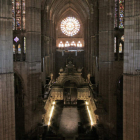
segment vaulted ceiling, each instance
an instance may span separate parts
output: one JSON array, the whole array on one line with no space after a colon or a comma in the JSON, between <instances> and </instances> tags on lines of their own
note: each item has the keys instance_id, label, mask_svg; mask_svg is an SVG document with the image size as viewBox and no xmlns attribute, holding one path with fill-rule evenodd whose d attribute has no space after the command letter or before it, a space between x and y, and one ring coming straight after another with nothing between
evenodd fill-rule
<instances>
[{"instance_id":1,"label":"vaulted ceiling","mask_svg":"<svg viewBox=\"0 0 140 140\"><path fill-rule=\"evenodd\" d=\"M68 15L75 15L75 16L80 18L83 23L87 18L91 17L90 16L90 8L91 0L42 0L42 5L46 5L45 6L44 8L48 10L50 18L51 19L55 21L56 23L62 18Z\"/></svg>"}]
</instances>

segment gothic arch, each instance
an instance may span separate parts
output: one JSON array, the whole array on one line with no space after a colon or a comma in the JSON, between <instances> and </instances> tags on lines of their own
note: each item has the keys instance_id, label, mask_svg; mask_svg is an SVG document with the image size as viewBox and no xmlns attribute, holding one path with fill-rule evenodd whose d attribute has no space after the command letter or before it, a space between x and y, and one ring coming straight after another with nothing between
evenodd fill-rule
<instances>
[{"instance_id":1,"label":"gothic arch","mask_svg":"<svg viewBox=\"0 0 140 140\"><path fill-rule=\"evenodd\" d=\"M23 92L24 95L25 93L25 86L24 81L22 77L17 70L14 69L14 75L15 73L18 77L20 79Z\"/></svg>"},{"instance_id":2,"label":"gothic arch","mask_svg":"<svg viewBox=\"0 0 140 140\"><path fill-rule=\"evenodd\" d=\"M75 84L76 82L76 85L79 87L81 83L80 84L80 79L75 79L75 77L74 77L68 76L70 77L64 77L66 78L62 79L61 84L63 87L65 83L70 80L71 82L72 80Z\"/></svg>"}]
</instances>

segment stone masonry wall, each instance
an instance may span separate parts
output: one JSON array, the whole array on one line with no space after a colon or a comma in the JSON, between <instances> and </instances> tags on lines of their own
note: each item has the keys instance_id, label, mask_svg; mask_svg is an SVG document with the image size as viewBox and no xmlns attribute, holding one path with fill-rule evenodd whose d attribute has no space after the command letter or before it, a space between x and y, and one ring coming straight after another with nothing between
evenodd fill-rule
<instances>
[{"instance_id":1,"label":"stone masonry wall","mask_svg":"<svg viewBox=\"0 0 140 140\"><path fill-rule=\"evenodd\" d=\"M13 37L12 32L12 1L10 0L0 0L0 140L15 140L15 113L14 94L14 85L13 66L13 57L12 46L13 42L12 41Z\"/></svg>"},{"instance_id":2,"label":"stone masonry wall","mask_svg":"<svg viewBox=\"0 0 140 140\"><path fill-rule=\"evenodd\" d=\"M124 78L123 85L124 85L123 90L123 140L139 140L140 138L140 91L140 44L140 36L139 32L140 28L140 9L139 11L140 6L140 2L136 0L127 0L129 1L125 1L125 28L124 32L125 37L124 48L124 71L123 69L124 74Z\"/></svg>"}]
</instances>

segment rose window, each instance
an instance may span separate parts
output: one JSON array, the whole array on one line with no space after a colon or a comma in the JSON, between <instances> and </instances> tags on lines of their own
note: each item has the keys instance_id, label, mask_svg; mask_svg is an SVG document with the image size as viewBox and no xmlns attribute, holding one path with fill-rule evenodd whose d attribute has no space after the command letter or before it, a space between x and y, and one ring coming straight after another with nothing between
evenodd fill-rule
<instances>
[{"instance_id":1,"label":"rose window","mask_svg":"<svg viewBox=\"0 0 140 140\"><path fill-rule=\"evenodd\" d=\"M80 24L78 20L76 18L72 17L67 17L66 19L62 20L61 24L60 27L61 25L61 30L65 35L69 36L73 36L77 34L79 32L80 28Z\"/></svg>"}]
</instances>

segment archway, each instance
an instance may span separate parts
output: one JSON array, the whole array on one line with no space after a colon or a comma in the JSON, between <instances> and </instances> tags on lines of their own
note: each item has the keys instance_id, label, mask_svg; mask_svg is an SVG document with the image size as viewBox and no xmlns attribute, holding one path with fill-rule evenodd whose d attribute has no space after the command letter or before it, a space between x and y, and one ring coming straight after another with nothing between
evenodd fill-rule
<instances>
[{"instance_id":1,"label":"archway","mask_svg":"<svg viewBox=\"0 0 140 140\"><path fill-rule=\"evenodd\" d=\"M66 81L68 82L65 82L64 86L64 90L63 94L64 98L64 104L67 105L72 105L77 104L77 87L76 83L70 80Z\"/></svg>"}]
</instances>

